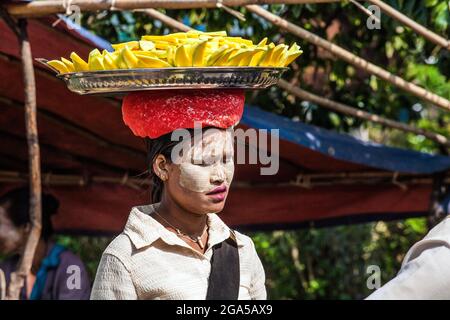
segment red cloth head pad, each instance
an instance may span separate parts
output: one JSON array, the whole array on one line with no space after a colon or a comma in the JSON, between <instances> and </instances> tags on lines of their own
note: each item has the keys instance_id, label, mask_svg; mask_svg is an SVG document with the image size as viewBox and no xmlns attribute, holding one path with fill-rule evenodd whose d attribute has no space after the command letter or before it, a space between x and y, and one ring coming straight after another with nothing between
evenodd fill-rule
<instances>
[{"instance_id":1,"label":"red cloth head pad","mask_svg":"<svg viewBox=\"0 0 450 320\"><path fill-rule=\"evenodd\" d=\"M203 127L211 126L221 128L227 128L237 123L241 117L243 112L245 96L244 90L232 89L211 89L207 90L171 90L143 91L131 93L126 96L123 101L122 108L123 118L125 123L132 131L137 136L143 137L156 138L180 128L194 128L194 123L197 121L201 123Z\"/></svg>"}]
</instances>

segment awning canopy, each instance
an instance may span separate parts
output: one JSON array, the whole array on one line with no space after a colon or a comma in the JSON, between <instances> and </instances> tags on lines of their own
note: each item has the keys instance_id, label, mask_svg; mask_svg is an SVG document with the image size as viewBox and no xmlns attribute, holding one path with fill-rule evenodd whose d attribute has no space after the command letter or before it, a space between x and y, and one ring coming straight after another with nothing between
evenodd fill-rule
<instances>
[{"instance_id":1,"label":"awning canopy","mask_svg":"<svg viewBox=\"0 0 450 320\"><path fill-rule=\"evenodd\" d=\"M403 150L370 143L281 117L247 105L240 128L279 129L279 170L276 175L264 176L260 174L261 164L237 164L235 177L225 209L220 215L228 224L242 228L269 229L294 227L313 222L320 224L399 218L426 214L430 205L431 175L450 169L450 158ZM72 93L46 68L35 64L38 110L38 122L44 190L55 194L61 202L60 212L55 218L55 228L61 232L116 233L123 228L131 206L148 203L150 195L148 188L133 189L125 183L128 178L146 171L146 156L144 142L132 134L121 120L120 99L100 96L80 96ZM27 172L28 158L24 124L23 85L18 44L12 32L0 20L0 30L4 38L0 43L0 115L0 172ZM67 57L73 50L85 57L93 47L110 48L109 43L82 29L70 29L64 20L52 28L53 19L29 20L29 31L34 57L52 58ZM47 184L56 175L74 175L80 177L80 185L68 185ZM123 183L93 183L93 176L121 177ZM17 185L0 175L0 193Z\"/></svg>"}]
</instances>

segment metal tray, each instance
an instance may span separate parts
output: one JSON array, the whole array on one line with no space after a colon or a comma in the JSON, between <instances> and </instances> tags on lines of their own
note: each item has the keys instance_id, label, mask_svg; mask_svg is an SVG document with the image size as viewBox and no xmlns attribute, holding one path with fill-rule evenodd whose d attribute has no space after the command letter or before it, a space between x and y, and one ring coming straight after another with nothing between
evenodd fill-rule
<instances>
[{"instance_id":1,"label":"metal tray","mask_svg":"<svg viewBox=\"0 0 450 320\"><path fill-rule=\"evenodd\" d=\"M123 93L131 91L136 91L162 89L199 89L222 88L263 89L268 87L277 83L281 76L288 68L266 67L196 67L183 68L176 67L172 68L121 69L117 70L78 72L62 74L56 76L66 82L68 89L79 94L110 94Z\"/></svg>"}]
</instances>

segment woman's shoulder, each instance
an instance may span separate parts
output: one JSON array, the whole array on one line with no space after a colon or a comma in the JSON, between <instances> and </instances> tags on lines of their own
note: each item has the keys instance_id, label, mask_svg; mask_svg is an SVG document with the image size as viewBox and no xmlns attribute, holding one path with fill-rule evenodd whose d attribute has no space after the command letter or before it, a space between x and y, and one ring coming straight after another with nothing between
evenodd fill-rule
<instances>
[{"instance_id":1,"label":"woman's shoulder","mask_svg":"<svg viewBox=\"0 0 450 320\"><path fill-rule=\"evenodd\" d=\"M113 239L106 248L103 253L103 255L110 255L114 256L120 260L124 262L126 260L130 259L133 253L133 246L131 241L128 235L122 232Z\"/></svg>"},{"instance_id":2,"label":"woman's shoulder","mask_svg":"<svg viewBox=\"0 0 450 320\"><path fill-rule=\"evenodd\" d=\"M425 237L423 240L441 239L442 240L446 242L450 245L450 216L448 216L445 218L438 224L433 228L430 231Z\"/></svg>"},{"instance_id":3,"label":"woman's shoulder","mask_svg":"<svg viewBox=\"0 0 450 320\"><path fill-rule=\"evenodd\" d=\"M244 234L236 230L232 229L230 229L232 233L234 233L238 246L244 247L244 248L253 250L255 247L254 243L251 237Z\"/></svg>"},{"instance_id":4,"label":"woman's shoulder","mask_svg":"<svg viewBox=\"0 0 450 320\"><path fill-rule=\"evenodd\" d=\"M424 238L413 245L408 252L405 257L403 264L404 265L408 262L416 258L425 251L429 251L429 249L433 249L442 247L447 249L450 256L450 216L447 217L432 229L429 232Z\"/></svg>"}]
</instances>

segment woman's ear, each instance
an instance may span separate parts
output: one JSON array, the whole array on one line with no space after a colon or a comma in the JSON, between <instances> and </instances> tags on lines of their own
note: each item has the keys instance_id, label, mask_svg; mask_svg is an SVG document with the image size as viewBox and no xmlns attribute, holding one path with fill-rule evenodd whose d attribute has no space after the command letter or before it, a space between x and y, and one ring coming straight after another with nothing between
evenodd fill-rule
<instances>
[{"instance_id":1,"label":"woman's ear","mask_svg":"<svg viewBox=\"0 0 450 320\"><path fill-rule=\"evenodd\" d=\"M167 181L169 174L169 167L168 169L169 164L167 160L164 155L160 154L158 154L153 162L153 170L158 177L163 181Z\"/></svg>"}]
</instances>

